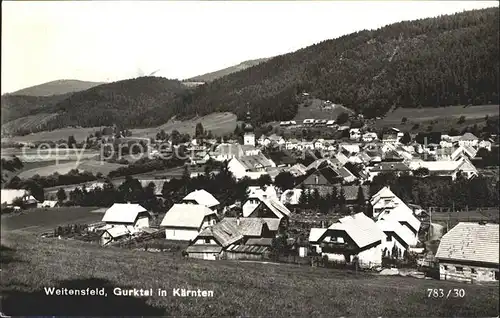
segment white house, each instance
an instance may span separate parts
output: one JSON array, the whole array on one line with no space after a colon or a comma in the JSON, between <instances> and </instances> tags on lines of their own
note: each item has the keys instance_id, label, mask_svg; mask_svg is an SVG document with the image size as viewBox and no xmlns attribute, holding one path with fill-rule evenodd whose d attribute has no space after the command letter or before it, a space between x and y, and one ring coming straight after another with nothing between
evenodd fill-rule
<instances>
[{"instance_id":1,"label":"white house","mask_svg":"<svg viewBox=\"0 0 500 318\"><path fill-rule=\"evenodd\" d=\"M165 228L166 240L174 240L189 241L195 238L205 227L216 224L217 220L216 212L203 205L191 204L174 204L172 208L167 212L160 225Z\"/></svg>"},{"instance_id":2,"label":"white house","mask_svg":"<svg viewBox=\"0 0 500 318\"><path fill-rule=\"evenodd\" d=\"M106 227L101 235L100 240L100 245L105 246L112 242L117 241L131 236L136 232L132 229L131 231L130 227L123 225L115 225L117 226L110 227Z\"/></svg>"},{"instance_id":3,"label":"white house","mask_svg":"<svg viewBox=\"0 0 500 318\"><path fill-rule=\"evenodd\" d=\"M365 142L371 142L377 140L378 138L377 134L374 132L367 132L362 135L362 141Z\"/></svg>"},{"instance_id":4,"label":"white house","mask_svg":"<svg viewBox=\"0 0 500 318\"><path fill-rule=\"evenodd\" d=\"M350 139L353 140L360 140L361 136L361 132L359 128L351 128L349 132Z\"/></svg>"},{"instance_id":5,"label":"white house","mask_svg":"<svg viewBox=\"0 0 500 318\"><path fill-rule=\"evenodd\" d=\"M436 258L439 262L440 280L453 280L469 282L482 281L499 281L499 224L490 224L467 222L461 222L450 230L442 237L436 254Z\"/></svg>"},{"instance_id":6,"label":"white house","mask_svg":"<svg viewBox=\"0 0 500 318\"><path fill-rule=\"evenodd\" d=\"M388 208L382 211L377 218L377 220L391 220L396 221L406 228L412 233L411 238L412 239L406 242L412 247L416 246L418 242L418 234L420 229L421 223L419 219L413 214L413 210L405 204L401 204L393 208Z\"/></svg>"},{"instance_id":7,"label":"white house","mask_svg":"<svg viewBox=\"0 0 500 318\"><path fill-rule=\"evenodd\" d=\"M121 203L115 203L108 209L106 211L102 219L102 221L106 223L106 225L113 226L121 225L126 226L130 226L134 228L142 228L149 227L149 223L151 216L147 210L139 204Z\"/></svg>"},{"instance_id":8,"label":"white house","mask_svg":"<svg viewBox=\"0 0 500 318\"><path fill-rule=\"evenodd\" d=\"M483 148L488 149L486 150L491 151L492 143L493 145L493 140L491 139L484 139L479 142L477 147L478 149Z\"/></svg>"},{"instance_id":9,"label":"white house","mask_svg":"<svg viewBox=\"0 0 500 318\"><path fill-rule=\"evenodd\" d=\"M276 190L274 186L266 186L265 190L258 187L252 187L252 186L247 189L248 195L247 200L243 203L242 209L243 217L248 217L263 200L267 198L278 199Z\"/></svg>"},{"instance_id":10,"label":"white house","mask_svg":"<svg viewBox=\"0 0 500 318\"><path fill-rule=\"evenodd\" d=\"M299 199L301 195L302 191L301 189L288 189L281 194L280 200L283 204L292 205L296 205L299 203Z\"/></svg>"},{"instance_id":11,"label":"white house","mask_svg":"<svg viewBox=\"0 0 500 318\"><path fill-rule=\"evenodd\" d=\"M467 145L473 147L477 147L477 146L479 142L479 138L477 137L473 134L469 132L467 132L458 139L458 144L461 146Z\"/></svg>"},{"instance_id":12,"label":"white house","mask_svg":"<svg viewBox=\"0 0 500 318\"><path fill-rule=\"evenodd\" d=\"M28 190L20 189L1 189L1 195L0 193L1 200L1 204L3 205L12 206L15 202L16 199L21 199L24 206L25 205L32 205L36 206L36 205L38 201L30 194Z\"/></svg>"},{"instance_id":13,"label":"white house","mask_svg":"<svg viewBox=\"0 0 500 318\"><path fill-rule=\"evenodd\" d=\"M429 170L430 175L437 176L447 176L452 178L452 180L455 180L460 170L462 175L468 179L473 177L478 176L478 172L474 165L470 161L469 159L463 157L456 161L411 161L410 166L411 170L416 170L420 168L425 168Z\"/></svg>"},{"instance_id":14,"label":"white house","mask_svg":"<svg viewBox=\"0 0 500 318\"><path fill-rule=\"evenodd\" d=\"M276 164L271 160L267 158L262 154L257 155L236 157L230 160L228 164L228 168L237 180L247 177L254 179L258 179L262 175L267 174L266 170L267 168L276 167Z\"/></svg>"},{"instance_id":15,"label":"white house","mask_svg":"<svg viewBox=\"0 0 500 318\"><path fill-rule=\"evenodd\" d=\"M183 203L191 203L195 204L204 205L212 209L216 208L220 203L212 194L203 189L199 189L201 190L196 190L190 193L182 199Z\"/></svg>"},{"instance_id":16,"label":"white house","mask_svg":"<svg viewBox=\"0 0 500 318\"><path fill-rule=\"evenodd\" d=\"M409 228L403 225L397 221L392 219L381 219L376 222L376 225L385 233L385 238L382 242L381 247L382 251L382 255L386 257L392 257L402 259L404 256L405 251L409 250L410 246L414 245L415 237Z\"/></svg>"},{"instance_id":17,"label":"white house","mask_svg":"<svg viewBox=\"0 0 500 318\"><path fill-rule=\"evenodd\" d=\"M359 266L367 269L376 266L380 266L382 261L382 252L381 245L386 236L379 228L372 219L368 217L363 213L359 213L354 215L344 217L326 229L322 229L312 228L309 237L310 243L320 247L315 251L323 256L327 256L330 261L345 263L352 262L357 255Z\"/></svg>"}]
</instances>

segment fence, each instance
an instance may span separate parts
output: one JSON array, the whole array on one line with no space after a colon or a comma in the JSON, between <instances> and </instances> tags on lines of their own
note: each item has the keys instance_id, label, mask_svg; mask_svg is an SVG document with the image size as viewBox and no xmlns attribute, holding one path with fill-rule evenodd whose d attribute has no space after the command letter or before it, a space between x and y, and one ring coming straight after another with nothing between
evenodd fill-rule
<instances>
[{"instance_id":1,"label":"fence","mask_svg":"<svg viewBox=\"0 0 500 318\"><path fill-rule=\"evenodd\" d=\"M106 245L107 246L112 246L124 248L137 248L139 244L158 238L164 238L165 233L164 232L164 231L159 230L153 233L146 233L142 232L142 233L136 236L133 236L127 239L120 240L111 242Z\"/></svg>"}]
</instances>

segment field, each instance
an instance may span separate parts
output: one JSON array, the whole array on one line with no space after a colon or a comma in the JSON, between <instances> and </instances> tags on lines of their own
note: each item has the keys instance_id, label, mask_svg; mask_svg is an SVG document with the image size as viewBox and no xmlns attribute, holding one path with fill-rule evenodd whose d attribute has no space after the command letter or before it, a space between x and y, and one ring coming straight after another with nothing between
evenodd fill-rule
<instances>
[{"instance_id":1,"label":"field","mask_svg":"<svg viewBox=\"0 0 500 318\"><path fill-rule=\"evenodd\" d=\"M9 315L130 315L224 316L270 316L274 317L305 316L392 316L396 317L413 316L460 316L465 317L498 316L499 284L485 285L476 285L402 277L390 277L339 270L282 264L268 264L252 262L206 261L187 259L167 253L151 253L142 251L114 248L101 248L95 245L73 240L55 240L2 231L2 268L1 275L2 313ZM81 297L45 296L43 287L53 287L77 289L104 287L108 296ZM446 291L454 288L465 289L465 296L461 299L428 298L428 288L441 288ZM215 296L206 298L173 297L172 288L198 289L213 291ZM153 297L128 297L112 295L115 287L124 288L153 289ZM155 295L159 287L168 291L167 297Z\"/></svg>"},{"instance_id":2,"label":"field","mask_svg":"<svg viewBox=\"0 0 500 318\"><path fill-rule=\"evenodd\" d=\"M39 129L45 125L45 124L59 115L56 113L39 113L41 114L31 115L13 120L3 124L2 127L2 132L9 134L13 134L20 130L32 130Z\"/></svg>"},{"instance_id":3,"label":"field","mask_svg":"<svg viewBox=\"0 0 500 318\"><path fill-rule=\"evenodd\" d=\"M432 125L435 130L442 130L446 131L453 127L456 129L462 129L467 126L476 124L480 125L485 123L484 117L488 115L491 119L495 116L499 116L499 105L483 105L481 106L471 106L467 107L459 106L451 106L435 108L398 108L394 111L389 113L382 119L376 121L375 125L377 128L388 127L394 127L406 131L410 131L415 123L420 123L419 131L426 129L428 125ZM458 125L457 120L464 115L466 119L464 123ZM406 124L401 124L402 117L406 117L408 120Z\"/></svg>"},{"instance_id":4,"label":"field","mask_svg":"<svg viewBox=\"0 0 500 318\"><path fill-rule=\"evenodd\" d=\"M210 130L215 135L223 135L227 133L233 132L236 126L236 115L226 112L224 113L213 113L205 116L183 121L178 121L173 119L163 125L156 127L136 129L131 129L133 137L155 137L158 132L163 129L168 133L175 129L182 133L188 133L194 135L196 124L201 122L205 130ZM103 127L91 127L81 128L68 128L58 129L51 131L44 131L23 136L15 136L8 138L2 138L2 142L29 142L50 141L67 140L69 136L73 135L77 142L85 141L88 136Z\"/></svg>"},{"instance_id":5,"label":"field","mask_svg":"<svg viewBox=\"0 0 500 318\"><path fill-rule=\"evenodd\" d=\"M97 208L94 207L62 207L58 208L37 208L26 210L20 213L2 215L1 222L2 233L7 232L13 232L40 233L45 231L49 231L60 225L75 224L81 223L82 224L96 222L102 220L102 214L91 212Z\"/></svg>"},{"instance_id":6,"label":"field","mask_svg":"<svg viewBox=\"0 0 500 318\"><path fill-rule=\"evenodd\" d=\"M100 172L104 175L106 175L110 172L126 165L119 164L115 163L111 163L103 161L90 160L80 161L82 162L73 161L43 166L27 170L25 170L18 174L18 178L25 179L30 178L37 174L41 176L48 176L56 172L60 174L67 174L70 170L74 169L78 169L80 171L87 171L91 172L95 175Z\"/></svg>"},{"instance_id":7,"label":"field","mask_svg":"<svg viewBox=\"0 0 500 318\"><path fill-rule=\"evenodd\" d=\"M311 104L305 108L304 104L299 105L298 111L296 115L293 120L297 121L298 125L300 123L305 119L317 119L336 120L338 115L344 112L348 113L352 113L352 110L346 108L340 105L336 105L331 109L321 109L324 101L319 99L311 99L306 102Z\"/></svg>"}]
</instances>

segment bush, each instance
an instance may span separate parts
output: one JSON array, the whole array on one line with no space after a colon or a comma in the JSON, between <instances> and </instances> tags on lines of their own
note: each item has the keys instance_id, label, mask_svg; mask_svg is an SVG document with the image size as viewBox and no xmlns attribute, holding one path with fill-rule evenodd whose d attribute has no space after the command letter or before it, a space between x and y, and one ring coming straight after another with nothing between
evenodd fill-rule
<instances>
[{"instance_id":1,"label":"bush","mask_svg":"<svg viewBox=\"0 0 500 318\"><path fill-rule=\"evenodd\" d=\"M413 125L412 130L415 130L419 128L421 126L419 125L421 124L417 123Z\"/></svg>"},{"instance_id":2,"label":"bush","mask_svg":"<svg viewBox=\"0 0 500 318\"><path fill-rule=\"evenodd\" d=\"M460 124L464 123L466 119L465 116L462 115L459 119L458 122L458 124Z\"/></svg>"}]
</instances>

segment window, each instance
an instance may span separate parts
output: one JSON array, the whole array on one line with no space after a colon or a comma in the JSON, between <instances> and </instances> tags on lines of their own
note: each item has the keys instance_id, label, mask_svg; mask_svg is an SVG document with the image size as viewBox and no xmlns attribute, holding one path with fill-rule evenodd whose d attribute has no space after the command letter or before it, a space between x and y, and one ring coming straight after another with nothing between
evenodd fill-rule
<instances>
[{"instance_id":1,"label":"window","mask_svg":"<svg viewBox=\"0 0 500 318\"><path fill-rule=\"evenodd\" d=\"M391 240L392 242L392 238L389 234L386 238L386 241L390 242Z\"/></svg>"},{"instance_id":2,"label":"window","mask_svg":"<svg viewBox=\"0 0 500 318\"><path fill-rule=\"evenodd\" d=\"M473 268L471 268L471 272L472 274L476 273L476 270Z\"/></svg>"},{"instance_id":3,"label":"window","mask_svg":"<svg viewBox=\"0 0 500 318\"><path fill-rule=\"evenodd\" d=\"M499 280L499 271L495 271L494 277L495 275L495 280Z\"/></svg>"},{"instance_id":4,"label":"window","mask_svg":"<svg viewBox=\"0 0 500 318\"><path fill-rule=\"evenodd\" d=\"M463 267L459 266L457 266L456 269L457 272L463 272Z\"/></svg>"},{"instance_id":5,"label":"window","mask_svg":"<svg viewBox=\"0 0 500 318\"><path fill-rule=\"evenodd\" d=\"M337 242L340 243L344 243L344 241L343 237L337 237Z\"/></svg>"},{"instance_id":6,"label":"window","mask_svg":"<svg viewBox=\"0 0 500 318\"><path fill-rule=\"evenodd\" d=\"M209 244L210 243L210 239L209 238L205 238L207 239L204 239L205 244Z\"/></svg>"},{"instance_id":7,"label":"window","mask_svg":"<svg viewBox=\"0 0 500 318\"><path fill-rule=\"evenodd\" d=\"M446 265L444 265L443 268L444 270L448 270L448 266Z\"/></svg>"}]
</instances>

